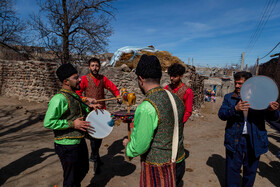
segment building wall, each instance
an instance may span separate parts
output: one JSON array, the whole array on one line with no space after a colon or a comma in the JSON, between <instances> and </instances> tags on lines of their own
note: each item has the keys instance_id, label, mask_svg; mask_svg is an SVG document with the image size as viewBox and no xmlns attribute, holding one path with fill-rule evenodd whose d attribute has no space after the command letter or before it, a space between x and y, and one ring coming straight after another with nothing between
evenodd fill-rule
<instances>
[{"instance_id":1,"label":"building wall","mask_svg":"<svg viewBox=\"0 0 280 187\"><path fill-rule=\"evenodd\" d=\"M40 102L48 102L54 94L58 92L61 87L61 83L57 78L55 72L59 65L53 62L27 61L10 61L0 60L0 72L1 76L0 85L0 90L2 95L17 97L24 100ZM130 92L134 92L137 98L136 105L131 108L133 110L143 101L144 96L138 87L137 78L134 71L128 72L122 71L121 67L101 67L101 73L108 77L120 89L124 87ZM183 81L194 91L194 109L198 109L203 101L203 78L197 75L194 66L187 67L187 72L184 76ZM117 104L116 101L108 101L106 103L108 111L117 111L126 109L126 106ZM161 85L164 86L170 82L168 74L164 71L162 76ZM77 65L77 68L81 75L88 73L88 70L87 66L81 66ZM106 91L106 98L115 97L108 91Z\"/></svg>"},{"instance_id":2,"label":"building wall","mask_svg":"<svg viewBox=\"0 0 280 187\"><path fill-rule=\"evenodd\" d=\"M229 79L214 78L210 78L204 81L204 86L206 90L213 90L214 86L216 86L216 96L220 96L222 97L228 93L234 91L234 85L233 80Z\"/></svg>"},{"instance_id":3,"label":"building wall","mask_svg":"<svg viewBox=\"0 0 280 187\"><path fill-rule=\"evenodd\" d=\"M267 76L271 78L276 82L280 93L280 63L279 63L277 58L274 58L267 62L261 65L260 64L259 71L259 75L263 75ZM277 101L280 102L280 98L279 96Z\"/></svg>"},{"instance_id":4,"label":"building wall","mask_svg":"<svg viewBox=\"0 0 280 187\"><path fill-rule=\"evenodd\" d=\"M56 77L55 72L58 67L57 63L48 62L30 61L6 61L0 60L0 71L1 75L0 88L1 94L8 96L15 96L21 99L30 101L43 102L48 101L59 89L61 85L59 81Z\"/></svg>"}]
</instances>

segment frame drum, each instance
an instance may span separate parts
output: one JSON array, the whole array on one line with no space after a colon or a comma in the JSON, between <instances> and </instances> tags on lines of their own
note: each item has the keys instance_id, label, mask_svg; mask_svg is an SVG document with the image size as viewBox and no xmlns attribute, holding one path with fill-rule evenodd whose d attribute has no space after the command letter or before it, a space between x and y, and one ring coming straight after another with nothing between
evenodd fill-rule
<instances>
[{"instance_id":1,"label":"frame drum","mask_svg":"<svg viewBox=\"0 0 280 187\"><path fill-rule=\"evenodd\" d=\"M104 110L100 110L98 109L97 111L93 111L89 113L86 119L86 121L89 121L91 125L91 127L93 127L95 132L88 130L88 134L94 138L100 139L104 138L110 134L113 129L114 120L111 118L111 114L108 111Z\"/></svg>"},{"instance_id":2,"label":"frame drum","mask_svg":"<svg viewBox=\"0 0 280 187\"><path fill-rule=\"evenodd\" d=\"M243 101L248 101L249 105L250 103L250 108L257 110L262 110L266 109L269 105L269 103L277 100L278 98L279 92L278 87L274 80L266 76L256 76L252 77L245 81L241 88L240 94Z\"/></svg>"}]
</instances>

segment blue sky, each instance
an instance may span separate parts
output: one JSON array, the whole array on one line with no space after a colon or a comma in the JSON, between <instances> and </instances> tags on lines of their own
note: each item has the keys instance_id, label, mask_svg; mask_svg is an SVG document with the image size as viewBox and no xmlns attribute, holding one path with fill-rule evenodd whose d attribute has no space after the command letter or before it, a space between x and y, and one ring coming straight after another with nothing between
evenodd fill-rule
<instances>
[{"instance_id":1,"label":"blue sky","mask_svg":"<svg viewBox=\"0 0 280 187\"><path fill-rule=\"evenodd\" d=\"M240 63L241 53L245 51L245 64L251 65L255 64L258 56L262 57L268 53L280 40L280 3L276 0L172 0L118 0L112 4L117 9L115 12L115 18L112 22L114 32L109 41L108 52L114 52L119 48L126 46L135 46L144 47L152 45L159 50L169 51L172 55L177 56L187 64L189 58L194 60L194 65L198 66L221 66ZM250 38L255 31L265 7L269 1L272 5L277 2L266 24L257 40L253 40L249 46ZM35 0L17 0L17 9L19 14L23 17L32 12L38 10ZM271 58L269 56L260 61L262 64ZM280 46L274 52L279 52Z\"/></svg>"}]
</instances>

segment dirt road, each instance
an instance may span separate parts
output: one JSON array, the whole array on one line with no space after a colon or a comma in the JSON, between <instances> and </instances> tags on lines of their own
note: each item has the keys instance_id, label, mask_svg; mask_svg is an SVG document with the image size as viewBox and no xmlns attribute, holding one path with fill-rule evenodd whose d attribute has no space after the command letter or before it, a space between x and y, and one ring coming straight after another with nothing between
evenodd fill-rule
<instances>
[{"instance_id":1,"label":"dirt road","mask_svg":"<svg viewBox=\"0 0 280 187\"><path fill-rule=\"evenodd\" d=\"M0 99L0 186L10 187L21 186L62 186L62 169L57 156L54 152L53 145L53 135L51 130L44 129L42 123L47 106L46 104L31 103L1 96ZM200 112L201 116L188 121L184 131L185 138L184 143L187 154L186 165L186 172L184 178L184 186L214 186L224 186L225 152L223 141L225 122L218 119L217 112L221 104L221 98L218 98L217 103L206 103ZM110 187L127 186L132 187L139 185L140 159L136 158L129 162L124 159L124 148L122 145L122 140L127 134L126 125L122 124L114 129L110 136L104 139L100 151L104 164L101 175L94 176L93 171L93 164L90 162L90 170L86 177L82 182L82 186L106 186ZM256 187L271 186L280 186L280 167L279 160L276 156L280 150L280 136L278 132L271 127L267 126L270 141L269 152L261 156L260 164L257 174L255 185Z\"/></svg>"}]
</instances>

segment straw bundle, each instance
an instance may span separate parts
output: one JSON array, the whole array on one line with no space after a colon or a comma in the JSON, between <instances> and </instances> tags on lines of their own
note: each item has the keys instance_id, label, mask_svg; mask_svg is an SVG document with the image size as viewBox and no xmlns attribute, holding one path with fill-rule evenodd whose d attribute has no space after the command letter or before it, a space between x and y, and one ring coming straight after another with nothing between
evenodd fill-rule
<instances>
[{"instance_id":1,"label":"straw bundle","mask_svg":"<svg viewBox=\"0 0 280 187\"><path fill-rule=\"evenodd\" d=\"M120 60L116 62L116 67L123 65L121 64L126 64L129 68L134 69L135 69L138 63L140 58L143 54L150 55L156 55L159 60L161 64L162 68L163 72L164 71L172 64L177 63L184 64L178 57L174 56L173 56L167 51L160 51L153 53L154 52L142 51L138 54L137 53L133 59L130 59L135 55L132 53L125 53L121 56Z\"/></svg>"}]
</instances>

